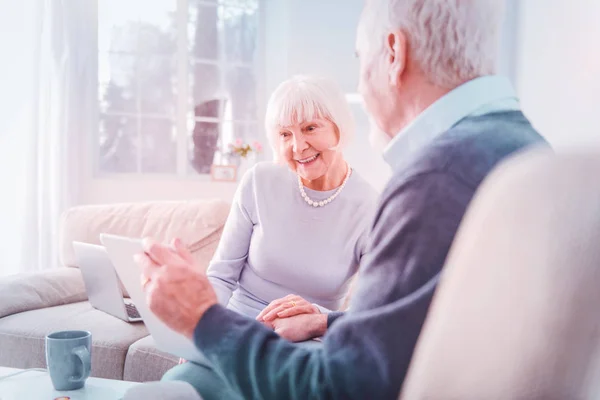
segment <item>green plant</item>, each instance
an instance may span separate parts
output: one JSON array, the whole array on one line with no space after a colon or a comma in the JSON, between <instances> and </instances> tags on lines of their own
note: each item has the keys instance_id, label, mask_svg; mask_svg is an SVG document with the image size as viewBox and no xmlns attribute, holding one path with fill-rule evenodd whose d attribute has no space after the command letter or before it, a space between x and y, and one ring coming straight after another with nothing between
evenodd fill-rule
<instances>
[{"instance_id":1,"label":"green plant","mask_svg":"<svg viewBox=\"0 0 600 400\"><path fill-rule=\"evenodd\" d=\"M238 138L233 143L229 144L229 149L230 147L232 153L237 155L242 158L246 158L252 152L256 153L260 153L262 150L262 145L260 142L256 141L251 144L245 143L242 139Z\"/></svg>"}]
</instances>

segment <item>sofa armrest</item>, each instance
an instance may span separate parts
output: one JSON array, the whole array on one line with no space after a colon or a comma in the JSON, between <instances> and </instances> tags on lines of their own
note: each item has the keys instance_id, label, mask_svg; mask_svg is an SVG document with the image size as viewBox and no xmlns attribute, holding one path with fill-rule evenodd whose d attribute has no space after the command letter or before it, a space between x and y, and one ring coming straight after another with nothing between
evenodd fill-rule
<instances>
[{"instance_id":1,"label":"sofa armrest","mask_svg":"<svg viewBox=\"0 0 600 400\"><path fill-rule=\"evenodd\" d=\"M137 238L150 236L159 241L169 241L178 236L190 249L201 270L206 269L216 249L230 206L227 202L215 199L205 200L166 202L130 203L80 206L69 209L62 215L60 229L61 263L68 267L78 267L72 243L78 241L100 245L99 234L107 233Z\"/></svg>"},{"instance_id":2,"label":"sofa armrest","mask_svg":"<svg viewBox=\"0 0 600 400\"><path fill-rule=\"evenodd\" d=\"M24 273L0 278L0 318L17 313L38 309L88 300L80 270L75 268L59 268L32 273Z\"/></svg>"}]
</instances>

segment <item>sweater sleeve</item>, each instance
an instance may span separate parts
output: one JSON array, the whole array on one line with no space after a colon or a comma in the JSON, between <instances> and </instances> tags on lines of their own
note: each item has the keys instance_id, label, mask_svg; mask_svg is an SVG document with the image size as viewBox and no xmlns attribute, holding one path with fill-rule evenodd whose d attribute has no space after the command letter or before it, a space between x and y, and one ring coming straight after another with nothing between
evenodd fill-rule
<instances>
[{"instance_id":1,"label":"sweater sleeve","mask_svg":"<svg viewBox=\"0 0 600 400\"><path fill-rule=\"evenodd\" d=\"M377 202L376 200L376 196L373 196L373 200L370 204L371 211L368 212L365 221L364 229L355 246L355 254L357 262L357 265L361 265L365 256L369 250L369 239L371 232L372 223L376 209ZM330 329L337 320L350 310L350 306L344 311L332 311L328 312L327 325L327 329ZM354 285L349 289L353 292L356 285ZM354 293L348 293L352 296ZM355 275L355 279L359 278Z\"/></svg>"},{"instance_id":2,"label":"sweater sleeve","mask_svg":"<svg viewBox=\"0 0 600 400\"><path fill-rule=\"evenodd\" d=\"M259 323L215 305L206 312L196 327L193 337L196 345L243 398L288 399L397 399L448 251L473 191L446 176L434 175L392 187L382 202L372 229L372 249L363 260L356 294L353 298L351 310L328 330L321 346L309 346L288 342Z\"/></svg>"},{"instance_id":3,"label":"sweater sleeve","mask_svg":"<svg viewBox=\"0 0 600 400\"><path fill-rule=\"evenodd\" d=\"M334 312L328 313L327 324L327 328L330 329L335 321L339 318L343 316L345 313L346 312L342 312L338 311L339 312Z\"/></svg>"},{"instance_id":4,"label":"sweater sleeve","mask_svg":"<svg viewBox=\"0 0 600 400\"><path fill-rule=\"evenodd\" d=\"M254 176L256 168L251 168L243 177L234 197L229 215L224 226L220 242L207 270L207 276L215 290L219 303L226 307L234 289L236 289L241 272L244 267L247 258L254 225Z\"/></svg>"}]
</instances>

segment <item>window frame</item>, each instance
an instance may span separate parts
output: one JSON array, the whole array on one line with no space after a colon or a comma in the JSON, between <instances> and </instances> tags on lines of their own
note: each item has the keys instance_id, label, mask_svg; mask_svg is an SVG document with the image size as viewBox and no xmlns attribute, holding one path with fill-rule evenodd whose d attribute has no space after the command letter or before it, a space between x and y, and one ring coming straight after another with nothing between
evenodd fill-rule
<instances>
[{"instance_id":1,"label":"window frame","mask_svg":"<svg viewBox=\"0 0 600 400\"><path fill-rule=\"evenodd\" d=\"M225 59L225 40L221 37L218 59L214 60L193 57L188 48L189 6L191 2L207 7L232 6L227 0L176 0L176 38L177 48L174 54L175 64L175 75L177 79L176 92L176 110L174 115L146 113L141 112L138 106L135 112L112 112L103 115L123 116L138 119L138 141L141 134L139 125L142 118L172 119L176 132L176 172L143 172L141 168L142 156L138 147L136 172L109 172L100 170L100 160L99 141L101 112L99 98L100 85L98 72L100 49L96 47L95 74L95 117L93 135L91 139L92 167L92 176L97 179L151 181L157 179L179 181L211 181L211 175L195 172L191 166L190 159L191 132L188 127L190 117L189 98L191 89L189 85L190 65L194 63L216 65L221 72L231 67L249 68L253 70L256 84L255 91L257 106L257 114L255 120L233 119L192 116L191 120L198 121L229 123L249 123L257 125L257 135L252 140L262 141L261 128L263 120L264 101L265 61L266 52L265 45L265 0L257 0L257 16L256 49L253 63L229 62ZM220 87L226 87L226 73L220 73Z\"/></svg>"}]
</instances>

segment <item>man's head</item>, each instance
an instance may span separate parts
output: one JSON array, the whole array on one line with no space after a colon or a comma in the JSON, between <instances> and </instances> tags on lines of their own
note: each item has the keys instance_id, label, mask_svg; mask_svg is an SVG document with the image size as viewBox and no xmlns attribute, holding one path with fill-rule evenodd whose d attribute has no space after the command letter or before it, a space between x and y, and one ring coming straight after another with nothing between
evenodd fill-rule
<instances>
[{"instance_id":1,"label":"man's head","mask_svg":"<svg viewBox=\"0 0 600 400\"><path fill-rule=\"evenodd\" d=\"M358 29L356 48L360 63L360 76L359 91L362 95L367 109L379 131L389 139L394 136L428 106L444 94L465 82L477 77L494 73L502 19L503 0L366 0ZM371 139L380 142L382 138Z\"/></svg>"}]
</instances>

